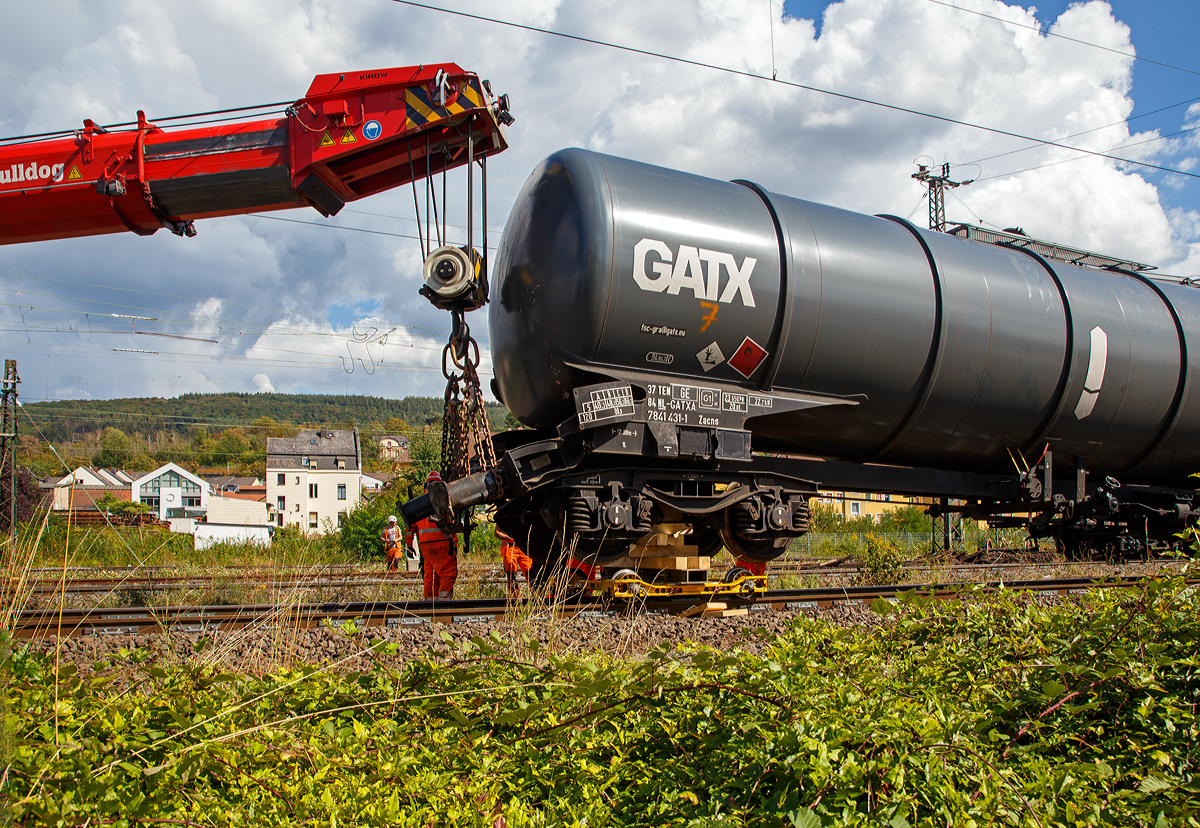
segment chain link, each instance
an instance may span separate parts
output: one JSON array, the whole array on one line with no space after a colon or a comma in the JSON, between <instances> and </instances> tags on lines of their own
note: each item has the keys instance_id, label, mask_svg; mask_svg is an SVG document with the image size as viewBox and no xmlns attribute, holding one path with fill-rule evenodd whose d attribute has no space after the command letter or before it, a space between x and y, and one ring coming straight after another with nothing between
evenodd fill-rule
<instances>
[{"instance_id":1,"label":"chain link","mask_svg":"<svg viewBox=\"0 0 1200 828\"><path fill-rule=\"evenodd\" d=\"M461 310L454 310L454 330L443 352L443 372L448 380L444 400L442 443L442 478L447 483L463 478L475 472L490 469L497 464L479 377L476 368L479 363L479 349L469 330ZM455 372L448 367L447 356L450 362L462 373ZM456 517L456 524L463 524L463 515Z\"/></svg>"}]
</instances>

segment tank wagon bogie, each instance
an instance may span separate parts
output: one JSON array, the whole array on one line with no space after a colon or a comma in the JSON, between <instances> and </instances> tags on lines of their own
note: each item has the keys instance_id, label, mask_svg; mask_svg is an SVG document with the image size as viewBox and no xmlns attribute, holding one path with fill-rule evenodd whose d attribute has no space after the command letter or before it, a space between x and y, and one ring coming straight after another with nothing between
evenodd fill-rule
<instances>
[{"instance_id":1,"label":"tank wagon bogie","mask_svg":"<svg viewBox=\"0 0 1200 828\"><path fill-rule=\"evenodd\" d=\"M615 557L657 527L684 525L697 547L722 543L751 560L770 560L808 527L807 499L820 487L924 495L960 501L959 510L976 516L1033 515L1033 532L1077 541L1167 537L1192 520L1190 474L1200 470L1200 401L1192 390L1197 364L1188 346L1200 342L1200 294L1192 287L1148 278L1130 266L1104 270L1060 261L1034 245L984 243L918 228L900 218L860 214L776 194L748 182L722 182L572 148L552 155L535 169L513 206L494 269L489 317L496 395L532 432L501 439L502 462L483 498L500 502L496 520L542 547L571 540L597 558Z\"/></svg>"}]
</instances>

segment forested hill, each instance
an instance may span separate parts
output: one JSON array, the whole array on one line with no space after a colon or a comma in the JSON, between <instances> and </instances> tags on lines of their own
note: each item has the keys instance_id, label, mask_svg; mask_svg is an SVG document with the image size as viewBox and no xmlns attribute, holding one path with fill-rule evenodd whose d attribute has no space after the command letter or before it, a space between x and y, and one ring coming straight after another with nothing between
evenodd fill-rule
<instances>
[{"instance_id":1,"label":"forested hill","mask_svg":"<svg viewBox=\"0 0 1200 828\"><path fill-rule=\"evenodd\" d=\"M265 416L285 424L338 426L384 424L393 419L403 420L410 429L441 422L443 406L442 398L412 397L397 400L366 396L264 393L221 393L217 394L188 394L173 398L136 398L105 400L72 400L29 404L23 407L50 441L76 440L82 434L114 427L128 433L152 434L161 432L188 433L198 427L215 433L229 428L250 426ZM502 405L488 404L488 412L494 428L502 427L508 412Z\"/></svg>"}]
</instances>

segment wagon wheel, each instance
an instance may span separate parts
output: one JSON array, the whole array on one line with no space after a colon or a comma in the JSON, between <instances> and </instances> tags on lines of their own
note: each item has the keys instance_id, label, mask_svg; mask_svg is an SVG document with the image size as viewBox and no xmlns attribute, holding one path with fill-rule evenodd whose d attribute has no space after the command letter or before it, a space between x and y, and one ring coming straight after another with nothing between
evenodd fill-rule
<instances>
[{"instance_id":1,"label":"wagon wheel","mask_svg":"<svg viewBox=\"0 0 1200 828\"><path fill-rule=\"evenodd\" d=\"M763 540L749 540L736 534L730 522L731 510L726 510L725 525L720 531L720 537L727 549L737 558L757 563L768 563L782 555L792 540L785 536L768 537Z\"/></svg>"}]
</instances>

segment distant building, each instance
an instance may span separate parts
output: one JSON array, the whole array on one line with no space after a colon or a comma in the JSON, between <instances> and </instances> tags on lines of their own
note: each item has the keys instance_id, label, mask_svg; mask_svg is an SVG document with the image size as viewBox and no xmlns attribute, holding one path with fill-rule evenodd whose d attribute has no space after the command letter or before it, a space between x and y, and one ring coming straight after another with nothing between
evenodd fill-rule
<instances>
[{"instance_id":1,"label":"distant building","mask_svg":"<svg viewBox=\"0 0 1200 828\"><path fill-rule=\"evenodd\" d=\"M870 518L878 525L886 513L906 507L915 507L923 510L933 503L933 498L886 494L862 493L835 491L822 491L812 500L833 509L836 515L845 520L855 520L865 516Z\"/></svg>"},{"instance_id":2,"label":"distant building","mask_svg":"<svg viewBox=\"0 0 1200 828\"><path fill-rule=\"evenodd\" d=\"M95 504L107 494L111 494L115 499L127 501L131 499L131 483L133 478L123 470L109 469L95 469L88 467L79 467L69 474L52 481L50 486L53 490L52 509L56 511L65 511L69 509L84 510L93 510L97 508Z\"/></svg>"},{"instance_id":3,"label":"distant building","mask_svg":"<svg viewBox=\"0 0 1200 828\"><path fill-rule=\"evenodd\" d=\"M172 463L167 464L133 481L131 487L131 500L145 504L163 520L174 518L198 518L206 513L210 487L208 483L197 475L191 473Z\"/></svg>"},{"instance_id":4,"label":"distant building","mask_svg":"<svg viewBox=\"0 0 1200 828\"><path fill-rule=\"evenodd\" d=\"M260 500L245 496L214 493L208 500L206 514L206 522L212 524L254 526L265 526L273 522L273 508L265 501L265 496Z\"/></svg>"},{"instance_id":5,"label":"distant building","mask_svg":"<svg viewBox=\"0 0 1200 828\"><path fill-rule=\"evenodd\" d=\"M321 534L328 528L337 528L343 524L346 514L361 502L361 451L358 430L302 430L295 438L268 438L266 463L267 481L267 502L274 507L277 526L298 525L306 533Z\"/></svg>"},{"instance_id":6,"label":"distant building","mask_svg":"<svg viewBox=\"0 0 1200 828\"><path fill-rule=\"evenodd\" d=\"M384 435L376 438L380 451L381 459L390 460L402 464L410 463L409 454L409 437L402 435Z\"/></svg>"},{"instance_id":7,"label":"distant building","mask_svg":"<svg viewBox=\"0 0 1200 828\"><path fill-rule=\"evenodd\" d=\"M262 480L256 477L242 477L226 475L214 475L203 474L202 476L216 492L239 492L245 487L261 487L265 485Z\"/></svg>"}]
</instances>

